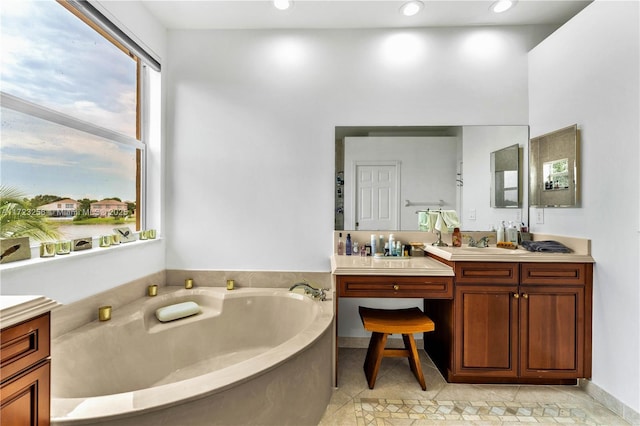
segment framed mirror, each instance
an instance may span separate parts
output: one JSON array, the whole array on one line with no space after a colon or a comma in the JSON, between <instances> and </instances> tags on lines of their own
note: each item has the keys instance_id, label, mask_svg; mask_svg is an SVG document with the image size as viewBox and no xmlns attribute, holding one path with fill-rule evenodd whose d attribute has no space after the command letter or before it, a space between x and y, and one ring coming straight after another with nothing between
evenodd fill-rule
<instances>
[{"instance_id":1,"label":"framed mirror","mask_svg":"<svg viewBox=\"0 0 640 426\"><path fill-rule=\"evenodd\" d=\"M579 207L579 134L576 124L562 129L530 139L529 164L529 205L535 207Z\"/></svg>"},{"instance_id":2,"label":"framed mirror","mask_svg":"<svg viewBox=\"0 0 640 426\"><path fill-rule=\"evenodd\" d=\"M521 206L520 187L520 156L519 145L515 144L505 148L495 151L490 154L491 179L490 200L491 207L496 208L517 208Z\"/></svg>"}]
</instances>

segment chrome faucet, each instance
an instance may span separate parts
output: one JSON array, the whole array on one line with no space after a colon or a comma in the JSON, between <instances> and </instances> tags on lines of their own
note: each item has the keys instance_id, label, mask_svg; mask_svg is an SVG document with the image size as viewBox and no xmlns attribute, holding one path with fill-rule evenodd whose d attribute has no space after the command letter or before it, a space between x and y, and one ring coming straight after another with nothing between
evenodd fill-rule
<instances>
[{"instance_id":1,"label":"chrome faucet","mask_svg":"<svg viewBox=\"0 0 640 426\"><path fill-rule=\"evenodd\" d=\"M477 241L471 236L468 237L469 240L468 245L470 247L474 247L481 248L488 247L488 243L489 237L485 236L481 238Z\"/></svg>"},{"instance_id":2,"label":"chrome faucet","mask_svg":"<svg viewBox=\"0 0 640 426\"><path fill-rule=\"evenodd\" d=\"M292 291L297 288L300 287L304 288L306 296L307 294L314 299L317 299L321 301L326 301L326 294L324 289L318 289L313 287L307 283L302 282L294 284L290 287L289 291Z\"/></svg>"}]
</instances>

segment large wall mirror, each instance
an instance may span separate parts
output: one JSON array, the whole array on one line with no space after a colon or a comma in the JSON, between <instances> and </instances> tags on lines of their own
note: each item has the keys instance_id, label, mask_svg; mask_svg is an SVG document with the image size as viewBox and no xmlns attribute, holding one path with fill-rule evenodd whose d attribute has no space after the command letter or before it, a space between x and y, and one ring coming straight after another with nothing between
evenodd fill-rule
<instances>
[{"instance_id":1,"label":"large wall mirror","mask_svg":"<svg viewBox=\"0 0 640 426\"><path fill-rule=\"evenodd\" d=\"M417 211L429 209L455 210L461 219L463 230L487 230L493 225L506 218L505 213L490 207L490 153L506 146L526 147L529 139L528 125L491 126L487 125L453 125L449 126L344 126L335 128L335 230L388 230L414 231L419 229Z\"/></svg>"},{"instance_id":2,"label":"large wall mirror","mask_svg":"<svg viewBox=\"0 0 640 426\"><path fill-rule=\"evenodd\" d=\"M496 208L516 208L521 206L520 188L521 184L520 169L520 149L518 143L508 147L492 152L490 156L491 177L490 200L491 207Z\"/></svg>"},{"instance_id":3,"label":"large wall mirror","mask_svg":"<svg viewBox=\"0 0 640 426\"><path fill-rule=\"evenodd\" d=\"M543 135L531 139L529 157L529 205L536 207L575 207L579 205L579 133L576 124L568 127Z\"/></svg>"}]
</instances>

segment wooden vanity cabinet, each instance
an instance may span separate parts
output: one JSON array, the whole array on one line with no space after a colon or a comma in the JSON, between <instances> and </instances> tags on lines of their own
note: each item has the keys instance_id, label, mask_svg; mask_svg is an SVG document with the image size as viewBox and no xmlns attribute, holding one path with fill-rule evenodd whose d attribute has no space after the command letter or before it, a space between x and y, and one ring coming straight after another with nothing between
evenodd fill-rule
<instances>
[{"instance_id":1,"label":"wooden vanity cabinet","mask_svg":"<svg viewBox=\"0 0 640 426\"><path fill-rule=\"evenodd\" d=\"M0 333L0 405L0 426L46 426L50 424L50 314L47 313L21 323L4 328Z\"/></svg>"},{"instance_id":2,"label":"wooden vanity cabinet","mask_svg":"<svg viewBox=\"0 0 640 426\"><path fill-rule=\"evenodd\" d=\"M575 383L575 379L591 377L591 298L592 264L557 263L455 262L455 288L451 319L453 323L448 358L437 352L434 360L450 382L539 383ZM447 320L447 316L433 301L425 301L425 309L438 325ZM433 347L436 342L429 342L432 336L425 335L426 347ZM439 344L447 341L441 338Z\"/></svg>"}]
</instances>

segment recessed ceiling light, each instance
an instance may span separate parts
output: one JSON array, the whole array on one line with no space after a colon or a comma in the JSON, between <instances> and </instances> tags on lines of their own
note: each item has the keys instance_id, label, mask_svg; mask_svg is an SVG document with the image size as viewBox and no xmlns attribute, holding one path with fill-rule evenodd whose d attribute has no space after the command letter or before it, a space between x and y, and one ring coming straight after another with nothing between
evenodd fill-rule
<instances>
[{"instance_id":1,"label":"recessed ceiling light","mask_svg":"<svg viewBox=\"0 0 640 426\"><path fill-rule=\"evenodd\" d=\"M497 13L501 13L506 11L512 8L515 4L517 0L498 0L492 4L490 8L493 12Z\"/></svg>"},{"instance_id":2,"label":"recessed ceiling light","mask_svg":"<svg viewBox=\"0 0 640 426\"><path fill-rule=\"evenodd\" d=\"M403 15L407 16L411 16L415 15L420 12L424 5L422 1L416 0L412 0L408 2L407 2L401 6L400 10Z\"/></svg>"},{"instance_id":3,"label":"recessed ceiling light","mask_svg":"<svg viewBox=\"0 0 640 426\"><path fill-rule=\"evenodd\" d=\"M292 5L292 1L288 0L274 0L273 3L274 7L275 7L280 10L285 10L289 9Z\"/></svg>"}]
</instances>

